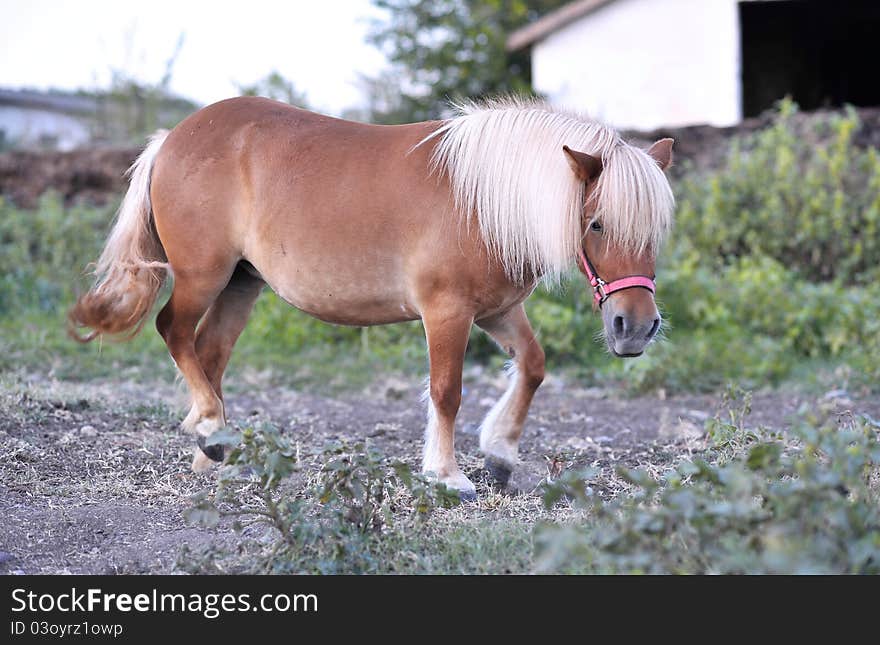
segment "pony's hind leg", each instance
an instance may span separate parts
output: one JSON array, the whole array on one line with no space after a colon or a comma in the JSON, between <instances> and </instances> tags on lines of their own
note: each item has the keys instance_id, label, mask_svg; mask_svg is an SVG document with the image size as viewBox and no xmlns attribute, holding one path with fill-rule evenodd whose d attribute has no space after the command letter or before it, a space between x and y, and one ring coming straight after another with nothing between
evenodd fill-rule
<instances>
[{"instance_id":1,"label":"pony's hind leg","mask_svg":"<svg viewBox=\"0 0 880 645\"><path fill-rule=\"evenodd\" d=\"M265 285L264 281L248 272L243 266L239 265L234 272L229 282L214 302L198 329L195 342L195 348L200 363L215 393L223 402L222 379L234 346L245 326L255 303Z\"/></svg>"},{"instance_id":2,"label":"pony's hind leg","mask_svg":"<svg viewBox=\"0 0 880 645\"><path fill-rule=\"evenodd\" d=\"M482 423L480 430L480 447L485 457L486 467L499 485L506 485L513 469L518 460L518 447L523 428L534 393L543 381L545 366L544 353L536 338L525 313L524 306L520 304L503 314L477 322L512 358L511 382L506 392L490 411Z\"/></svg>"},{"instance_id":3,"label":"pony's hind leg","mask_svg":"<svg viewBox=\"0 0 880 645\"><path fill-rule=\"evenodd\" d=\"M430 378L428 396L429 409L424 452L423 469L424 473L431 473L450 488L457 490L464 500L476 499L475 488L471 481L463 474L456 463L454 451L454 426L461 400L462 373L464 356L473 319L444 310L423 314L423 319L428 346L430 365Z\"/></svg>"},{"instance_id":4,"label":"pony's hind leg","mask_svg":"<svg viewBox=\"0 0 880 645\"><path fill-rule=\"evenodd\" d=\"M199 435L201 441L223 426L225 422L222 402L209 381L196 353L195 344L196 326L215 300L228 280L228 273L219 280L207 272L199 275L188 273L176 273L171 297L156 319L157 329L165 341L171 355L187 384L193 403L193 409L184 421L183 428ZM222 459L222 455L211 449L213 460L201 449L196 449L192 467L197 472L205 470L215 461Z\"/></svg>"}]
</instances>

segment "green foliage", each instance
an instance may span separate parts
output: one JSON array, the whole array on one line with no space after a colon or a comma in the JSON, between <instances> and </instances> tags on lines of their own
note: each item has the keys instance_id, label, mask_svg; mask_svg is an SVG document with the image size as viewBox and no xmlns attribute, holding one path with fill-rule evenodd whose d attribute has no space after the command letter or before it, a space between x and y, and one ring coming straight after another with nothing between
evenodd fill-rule
<instances>
[{"instance_id":1,"label":"green foliage","mask_svg":"<svg viewBox=\"0 0 880 645\"><path fill-rule=\"evenodd\" d=\"M789 101L782 101L770 127L733 144L726 167L706 177L692 174L680 185L676 227L676 252L690 262L718 270L743 257L770 258L790 269L797 278L812 281L839 281L844 284L865 284L876 282L880 268L880 155L876 149L857 149L853 144L853 136L860 124L853 109L817 122L813 132L801 132L796 123L797 107Z\"/></svg>"},{"instance_id":2,"label":"green foliage","mask_svg":"<svg viewBox=\"0 0 880 645\"><path fill-rule=\"evenodd\" d=\"M386 54L394 67L398 85L404 88L396 105L390 105L386 95L374 111L373 119L379 122L419 121L437 118L447 111L449 98L471 98L510 92L525 94L531 93L530 66L526 52L506 52L505 42L510 33L563 4L565 0L484 0L465 2L458 0L374 0L374 4L387 12L387 20L374 23L369 39ZM388 85L380 80L378 87L384 88Z\"/></svg>"},{"instance_id":3,"label":"green foliage","mask_svg":"<svg viewBox=\"0 0 880 645\"><path fill-rule=\"evenodd\" d=\"M80 95L92 96L96 101L97 109L91 125L95 140L141 146L146 138L158 129L173 127L199 107L196 103L171 93L170 87L176 63L184 44L185 36L181 31L172 51L166 61L162 76L157 81L145 81L131 70L115 66L111 68L111 82L108 88L93 92L79 91ZM127 34L128 48L134 48L135 33Z\"/></svg>"},{"instance_id":4,"label":"green foliage","mask_svg":"<svg viewBox=\"0 0 880 645\"><path fill-rule=\"evenodd\" d=\"M751 394L735 388L725 395L728 412L706 421L706 447L689 453L659 477L637 469L618 468L616 479L624 488L610 498L600 469L569 471L543 486L544 510L519 507L529 520L493 519L490 509L524 502L489 496L479 507L458 507L458 495L412 472L404 463L386 459L368 444L333 444L317 455L300 455L300 449L273 425L215 434L212 441L236 446L219 472L215 491L198 494L186 514L191 523L210 528L231 523L238 534L234 550L218 543L201 552L184 551L178 565L193 572L328 573L522 571L596 573L880 573L880 423L868 416L841 415L833 406L805 411L790 430L779 432L748 426ZM533 538L527 533L537 518Z\"/></svg>"},{"instance_id":5,"label":"green foliage","mask_svg":"<svg viewBox=\"0 0 880 645\"><path fill-rule=\"evenodd\" d=\"M0 153L6 152L15 148L16 142L9 136L5 128L0 128Z\"/></svg>"},{"instance_id":6,"label":"green foliage","mask_svg":"<svg viewBox=\"0 0 880 645\"><path fill-rule=\"evenodd\" d=\"M76 283L71 278L72 273L84 270L87 262L96 258L100 251L101 237L107 233L112 211L108 209L95 209L78 206L66 210L57 195L45 195L36 211L28 212L17 210L8 202L0 198L0 315L22 310L53 311L59 302L71 298Z\"/></svg>"},{"instance_id":7,"label":"green foliage","mask_svg":"<svg viewBox=\"0 0 880 645\"><path fill-rule=\"evenodd\" d=\"M880 256L877 228L880 211L880 158L876 149L858 149L851 140L859 124L853 110L812 121L799 120L795 105L783 100L769 128L733 142L726 166L707 174L691 172L676 186L678 202L676 230L661 260L659 298L671 323L667 344L657 346L648 359L632 367L636 387L668 385L674 388L715 386L729 379L777 380L790 373L799 362L816 359L846 361L856 368L856 379L875 384L879 369L866 357L880 355L880 283L877 279Z\"/></svg>"},{"instance_id":8,"label":"green foliage","mask_svg":"<svg viewBox=\"0 0 880 645\"><path fill-rule=\"evenodd\" d=\"M437 507L450 507L459 503L458 493L412 472L406 463L399 461L388 462L379 451L362 443L357 443L352 446L342 443L326 448L323 454L325 462L322 468L323 479L319 501L335 510L339 517L353 526L362 534L382 532L382 528L393 524L393 499L397 490L403 490L411 496L411 507L414 518L425 519Z\"/></svg>"},{"instance_id":9,"label":"green foliage","mask_svg":"<svg viewBox=\"0 0 880 645\"><path fill-rule=\"evenodd\" d=\"M571 472L545 488L545 503L551 507L565 497L590 513L585 522L541 526L537 535L537 567L544 571L579 571L609 573L801 573L816 574L843 573L880 574L880 424L868 417L807 417L786 434L744 428L742 416L748 405L726 421L716 418L708 423L711 448L699 458L684 460L658 480L642 471L622 471L618 474L634 486L634 492L608 503L593 494L588 484L594 473Z\"/></svg>"},{"instance_id":10,"label":"green foliage","mask_svg":"<svg viewBox=\"0 0 880 645\"><path fill-rule=\"evenodd\" d=\"M66 334L66 312L77 294L85 289L88 280L85 274L87 264L98 257L113 216L114 207L98 208L81 206L65 207L57 195L49 194L43 196L37 209L32 211L20 210L0 197L0 372L10 369L38 367L59 377L86 378L97 375L119 374L121 369L148 365L152 370L162 363L167 377L174 377L163 344L156 334L144 334L123 346L100 342L87 346L73 342Z\"/></svg>"},{"instance_id":11,"label":"green foliage","mask_svg":"<svg viewBox=\"0 0 880 645\"><path fill-rule=\"evenodd\" d=\"M264 425L259 428L247 428L241 434L229 430L211 436L211 442L235 445L220 472L215 492L198 494L186 515L189 522L211 528L226 519L232 519L234 529L242 536L243 546L234 554L213 550L210 555L213 559L229 558L248 570L281 573L363 573L377 570L381 564L380 554L387 540L411 539L420 532L435 510L459 504L458 493L411 471L407 464L387 459L372 447L362 443L351 445L340 443L328 447L317 458L317 469L298 460L297 449L274 426ZM244 550L247 558L239 558Z\"/></svg>"},{"instance_id":12,"label":"green foliage","mask_svg":"<svg viewBox=\"0 0 880 645\"><path fill-rule=\"evenodd\" d=\"M238 85L238 91L242 96L260 96L308 109L308 101L305 93L297 90L293 82L286 78L277 71L272 71L268 75L252 84Z\"/></svg>"},{"instance_id":13,"label":"green foliage","mask_svg":"<svg viewBox=\"0 0 880 645\"><path fill-rule=\"evenodd\" d=\"M766 381L777 382L806 360L834 360L862 366L858 378L866 382L877 372L862 361L866 353L876 356L880 348L877 319L880 314L880 284L846 287L838 282L816 282L799 277L796 270L773 259L757 254L734 259L714 270L709 266L684 261L661 270L661 306L667 319L672 321L666 340L652 347L645 359L625 365L630 385L637 389L714 389L728 381L737 380L756 385Z\"/></svg>"}]
</instances>

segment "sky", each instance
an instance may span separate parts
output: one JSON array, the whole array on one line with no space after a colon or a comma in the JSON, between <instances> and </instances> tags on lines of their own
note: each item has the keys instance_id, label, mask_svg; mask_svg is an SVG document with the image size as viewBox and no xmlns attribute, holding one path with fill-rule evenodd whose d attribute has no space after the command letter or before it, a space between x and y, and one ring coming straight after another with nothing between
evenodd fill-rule
<instances>
[{"instance_id":1,"label":"sky","mask_svg":"<svg viewBox=\"0 0 880 645\"><path fill-rule=\"evenodd\" d=\"M298 90L305 92L312 107L336 114L348 107L362 107L363 99L358 83L359 74L374 76L386 65L382 53L364 42L370 19L382 16L367 0L213 0L149 0L142 2L123 0L0 0L0 87L92 89L107 87L113 69L121 70L143 82L158 83L182 33L184 40L173 70L171 91L204 104L236 95L237 84L251 84L275 70L293 82Z\"/></svg>"}]
</instances>

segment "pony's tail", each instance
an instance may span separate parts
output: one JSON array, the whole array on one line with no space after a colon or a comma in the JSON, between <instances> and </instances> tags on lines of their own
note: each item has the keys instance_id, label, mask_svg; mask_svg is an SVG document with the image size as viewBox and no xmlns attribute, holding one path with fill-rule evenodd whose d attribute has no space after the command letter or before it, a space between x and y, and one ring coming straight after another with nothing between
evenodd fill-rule
<instances>
[{"instance_id":1,"label":"pony's tail","mask_svg":"<svg viewBox=\"0 0 880 645\"><path fill-rule=\"evenodd\" d=\"M99 259L94 265L95 282L92 288L79 298L68 314L68 330L73 339L86 343L103 334L118 335L128 332L123 338L131 338L141 330L170 269L164 250L156 232L150 201L150 179L155 158L168 133L162 129L151 137L147 146L128 171L130 184L116 217L115 223ZM78 330L84 327L93 330L83 335Z\"/></svg>"}]
</instances>

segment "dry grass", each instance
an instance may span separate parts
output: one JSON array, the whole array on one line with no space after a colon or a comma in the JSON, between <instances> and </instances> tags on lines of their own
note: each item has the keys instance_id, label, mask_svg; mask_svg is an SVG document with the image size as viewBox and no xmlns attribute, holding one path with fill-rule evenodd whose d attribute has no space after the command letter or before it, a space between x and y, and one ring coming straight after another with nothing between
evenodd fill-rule
<instances>
[{"instance_id":1,"label":"dry grass","mask_svg":"<svg viewBox=\"0 0 880 645\"><path fill-rule=\"evenodd\" d=\"M180 386L139 373L137 379L72 383L39 376L7 373L0 377L0 507L6 519L0 529L0 567L4 572L163 573L177 570L250 571L267 536L257 528L238 536L227 520L210 530L186 525L183 515L195 493L214 490L217 474L195 475L189 471L192 440L177 428L187 400ZM547 511L541 501L541 483L569 471L591 467L593 493L606 501L632 492L632 484L618 474L618 468L643 469L656 478L681 459L698 455L707 448L701 423L719 404L714 396L679 399L618 399L596 389L583 390L552 378L536 402L523 445L523 462L514 474L515 491L495 491L482 468L474 432L487 403L499 395L505 385L485 376L470 375L457 440L460 465L477 485L477 502L438 511L417 532L387 533L370 547L378 571L398 573L485 573L530 572L534 569L533 528L539 523L576 523L586 513L564 500ZM420 461L424 416L417 403L419 383L398 380L372 383L365 391L329 396L272 386L261 380L238 378L230 391L232 419L242 427L269 421L295 446L304 470L288 483L288 494L311 502L323 462L322 450L329 441L365 441L389 457L402 459L416 471ZM752 419L769 427L781 427L800 401L794 392L757 395ZM852 404L875 416L880 416L876 398ZM394 502L402 519L410 510L403 498ZM224 562L214 556L221 551L238 555ZM257 551L245 546L246 538L253 538Z\"/></svg>"}]
</instances>

